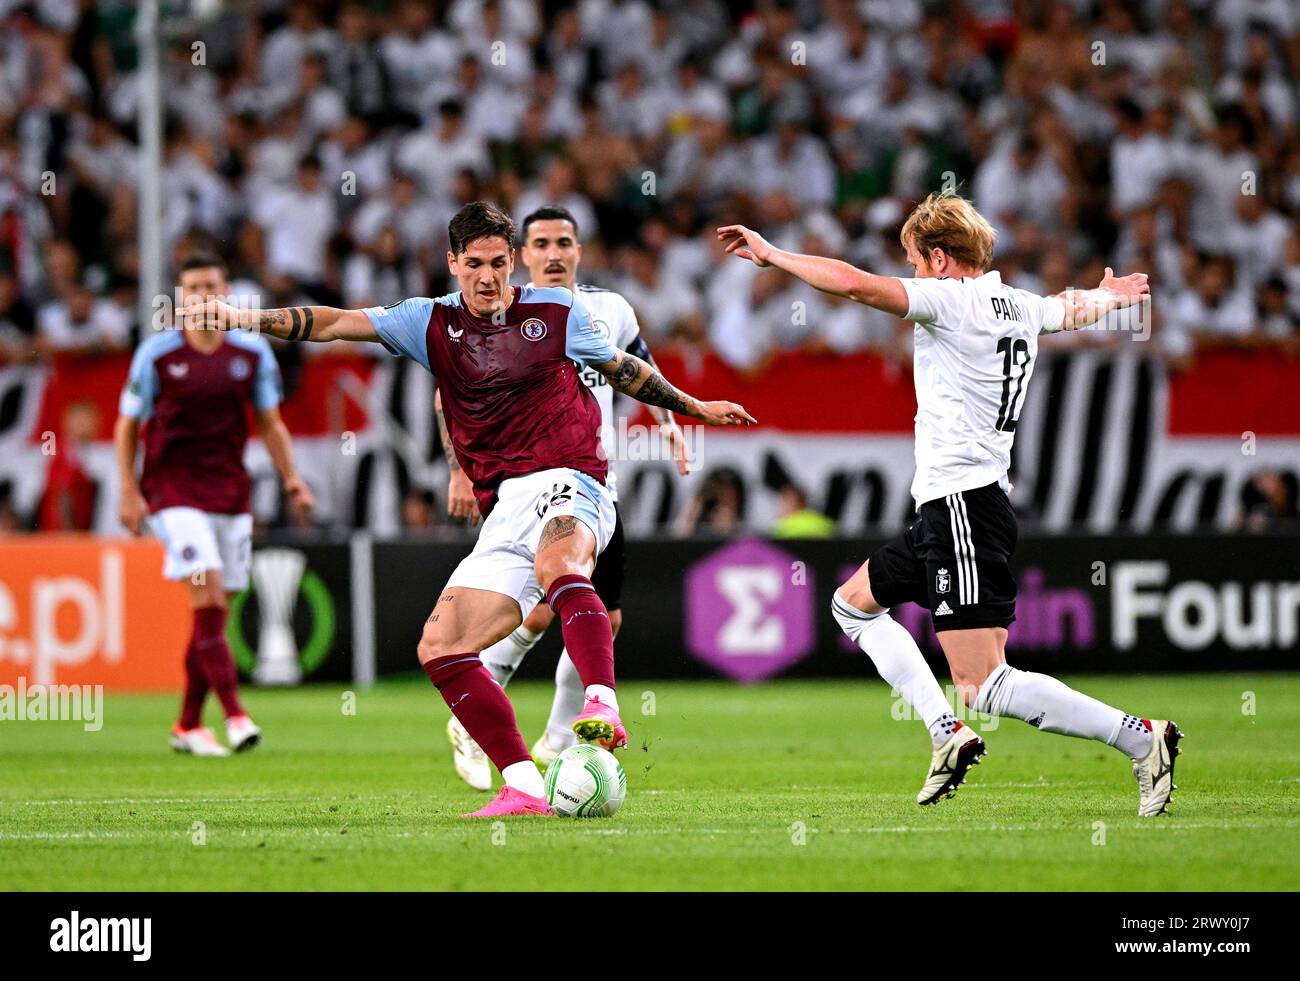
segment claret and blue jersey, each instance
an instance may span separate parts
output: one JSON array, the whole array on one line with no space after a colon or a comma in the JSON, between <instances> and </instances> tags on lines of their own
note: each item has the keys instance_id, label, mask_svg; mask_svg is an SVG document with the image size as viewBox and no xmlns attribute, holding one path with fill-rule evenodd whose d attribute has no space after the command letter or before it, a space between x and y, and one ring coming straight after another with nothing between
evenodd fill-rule
<instances>
[{"instance_id":1,"label":"claret and blue jersey","mask_svg":"<svg viewBox=\"0 0 1300 981\"><path fill-rule=\"evenodd\" d=\"M274 409L282 400L282 383L274 354L265 337L242 331L230 331L215 349L205 352L187 342L183 331L167 329L149 337L137 347L120 401L120 414L148 423L144 436L144 457L141 488L152 512L172 507L193 507L214 514L236 514L248 511L250 481L242 461L249 432L247 406L259 411Z\"/></svg>"},{"instance_id":2,"label":"claret and blue jersey","mask_svg":"<svg viewBox=\"0 0 1300 981\"><path fill-rule=\"evenodd\" d=\"M614 348L593 323L582 301L564 287L513 287L514 299L501 318L478 317L467 309L459 292L436 298L413 298L365 311L384 345L394 354L411 358L435 375L459 463L472 482L481 513L490 513L499 483L508 478L558 467L575 469L605 482L608 466L601 438L602 417L596 400L580 379L578 365L602 365L617 356Z\"/></svg>"}]
</instances>

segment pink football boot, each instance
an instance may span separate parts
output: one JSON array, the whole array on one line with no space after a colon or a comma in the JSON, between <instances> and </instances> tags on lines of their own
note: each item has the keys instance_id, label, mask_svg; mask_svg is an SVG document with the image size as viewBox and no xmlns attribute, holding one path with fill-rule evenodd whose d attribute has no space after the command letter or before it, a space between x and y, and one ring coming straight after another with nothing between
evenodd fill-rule
<instances>
[{"instance_id":1,"label":"pink football boot","mask_svg":"<svg viewBox=\"0 0 1300 981\"><path fill-rule=\"evenodd\" d=\"M597 697L588 697L583 709L572 722L572 728L579 739L589 742L595 742L604 749L612 751L626 746L628 741L627 732L617 712Z\"/></svg>"},{"instance_id":2,"label":"pink football boot","mask_svg":"<svg viewBox=\"0 0 1300 981\"><path fill-rule=\"evenodd\" d=\"M545 799L528 794L505 784L494 800L477 811L463 815L463 817L477 818L482 817L486 818L528 814L549 815L553 813Z\"/></svg>"}]
</instances>

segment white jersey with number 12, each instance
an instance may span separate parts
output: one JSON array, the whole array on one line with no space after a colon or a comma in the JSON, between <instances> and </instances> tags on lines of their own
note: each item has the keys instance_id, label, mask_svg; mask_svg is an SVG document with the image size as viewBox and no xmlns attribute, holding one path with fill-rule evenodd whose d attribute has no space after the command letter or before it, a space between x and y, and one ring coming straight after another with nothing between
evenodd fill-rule
<instances>
[{"instance_id":1,"label":"white jersey with number 12","mask_svg":"<svg viewBox=\"0 0 1300 981\"><path fill-rule=\"evenodd\" d=\"M1065 307L1057 297L1045 298L1004 284L996 270L978 277L957 279L902 279L910 303L905 319L915 322L914 379L918 408L915 420L915 475L911 491L917 505L995 482L1010 491L1008 472L1015 431L1037 357L1037 335L1062 329Z\"/></svg>"}]
</instances>

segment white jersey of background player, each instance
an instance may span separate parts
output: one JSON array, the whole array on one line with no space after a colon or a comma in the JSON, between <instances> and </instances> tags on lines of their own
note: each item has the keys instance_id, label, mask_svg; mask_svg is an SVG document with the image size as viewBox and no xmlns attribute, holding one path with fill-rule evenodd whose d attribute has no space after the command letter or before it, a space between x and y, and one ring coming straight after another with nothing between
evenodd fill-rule
<instances>
[{"instance_id":1,"label":"white jersey of background player","mask_svg":"<svg viewBox=\"0 0 1300 981\"><path fill-rule=\"evenodd\" d=\"M564 286L580 296L599 332L618 350L627 351L652 364L653 359L640 334L636 316L629 302L619 293L575 282L582 251L574 217L562 208L545 207L524 218L520 254L535 286ZM561 654L556 672L556 689L546 731L532 747L533 756L543 768L575 740L570 721L583 705L583 686L566 651ZM499 684L506 685L529 650L539 641L554 616L545 603L538 604L516 631L481 652L481 660ZM591 579L607 610L616 637L622 624L620 602L624 562L622 523L618 519L612 540L601 556ZM614 414L614 391L604 377L588 368L578 372L600 406L602 421L601 436L610 465L605 485L617 503L617 429ZM486 790L491 788L491 766L486 757L453 715L447 726L457 773L473 788ZM467 478L456 466L440 407L437 414L451 472L449 480L448 514L476 523L478 513ZM689 467L683 435L669 411L650 408L676 461L678 472L684 475Z\"/></svg>"},{"instance_id":2,"label":"white jersey of background player","mask_svg":"<svg viewBox=\"0 0 1300 981\"><path fill-rule=\"evenodd\" d=\"M915 322L916 474L913 484L918 519L902 534L881 548L834 594L831 611L847 635L869 655L880 674L925 720L934 746L931 765L916 801L925 806L951 796L986 750L980 735L958 720L910 634L887 614L889 606L911 600L929 609L955 683L966 704L978 712L1022 719L1039 729L1097 739L1129 755L1139 787L1141 817L1162 813L1172 793L1173 762L1181 733L1172 721L1137 718L1075 691L1050 676L1013 669L1005 661L1006 629L1014 619L1016 584L1008 563L1017 539L1016 518L1007 498L1010 452L1017 420L1031 376L1040 332L1089 326L1111 311L1139 303L1149 291L1144 273L1118 278L1108 269L1098 289L1041 297L1007 286L991 267L995 231L967 200L949 192L929 195L906 220L900 236L915 278L877 276L835 259L785 252L742 225L717 229L726 251L761 266L775 266L821 289Z\"/></svg>"},{"instance_id":3,"label":"white jersey of background player","mask_svg":"<svg viewBox=\"0 0 1300 981\"><path fill-rule=\"evenodd\" d=\"M594 286L575 284L577 292L591 316L592 321L601 333L618 350L632 352L635 344L638 350L644 347L635 313L630 304L621 294ZM600 408L602 419L602 436L609 465L606 485L614 502L618 500L616 461L616 420L614 416L614 391L603 376L590 367L583 367L579 373L581 379L595 397Z\"/></svg>"},{"instance_id":4,"label":"white jersey of background player","mask_svg":"<svg viewBox=\"0 0 1300 981\"><path fill-rule=\"evenodd\" d=\"M1065 308L1058 299L1041 297L1003 283L997 270L977 277L903 280L910 306L907 315L916 323L913 360L918 400L915 453L917 468L911 491L917 505L995 481L1009 492L1008 471L1016 424L1037 358L1038 334L1063 329Z\"/></svg>"}]
</instances>

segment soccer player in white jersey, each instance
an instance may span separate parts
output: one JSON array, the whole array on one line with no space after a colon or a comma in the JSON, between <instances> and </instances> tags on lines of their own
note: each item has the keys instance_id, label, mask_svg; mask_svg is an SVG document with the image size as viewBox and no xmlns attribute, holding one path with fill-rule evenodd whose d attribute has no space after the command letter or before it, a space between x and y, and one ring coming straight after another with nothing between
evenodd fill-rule
<instances>
[{"instance_id":1,"label":"soccer player in white jersey","mask_svg":"<svg viewBox=\"0 0 1300 981\"><path fill-rule=\"evenodd\" d=\"M1172 778L1181 732L1172 721L1143 719L1112 708L1046 675L1015 669L1006 663L1004 647L1015 612L1016 586L1008 563L1017 541L1017 521L1008 500L1010 450L1035 363L1038 334L1093 325L1111 311L1141 303L1149 291L1145 273L1116 278L1108 267L1099 288L1042 297L1008 286L991 267L995 231L967 200L949 192L931 195L911 213L900 236L916 278L876 276L835 259L783 252L743 225L718 228L727 252L759 265L779 268L823 291L848 298L915 323L916 473L912 486L918 518L904 533L878 550L833 596L832 611L844 631L871 658L880 674L926 721L934 746L932 763L917 801L923 806L951 796L986 750L982 738L957 719L912 637L887 612L895 604L911 600L929 609L953 679L966 705L981 713L1018 718L1042 730L1095 739L1120 750L1131 759L1140 794L1139 816L1163 813L1174 789Z\"/></svg>"},{"instance_id":2,"label":"soccer player in white jersey","mask_svg":"<svg viewBox=\"0 0 1300 981\"><path fill-rule=\"evenodd\" d=\"M523 220L521 257L531 276L530 286L567 288L582 299L596 327L615 349L630 352L651 365L655 363L638 327L636 315L628 301L616 292L576 283L582 252L577 221L567 209L547 205L533 212ZM532 746L532 756L544 768L561 752L577 742L570 721L581 710L584 694L581 680L566 650L561 653L555 676L556 688L546 730ZM481 653L481 661L501 686L507 685L525 656L538 643L555 616L548 605L540 602L516 630ZM606 607L615 638L622 625L621 596L626 564L623 526L615 506L616 524L609 544L598 559L591 583ZM492 786L489 760L453 715L447 727L456 772L473 788L487 791ZM450 469L448 496L448 514L476 523L477 511L469 479L456 463L442 411L438 411L438 421ZM584 367L579 376L595 397L602 415L602 436L607 457L614 458L614 392L602 374ZM684 435L669 410L649 407L675 460L679 474L686 475L689 465ZM616 506L618 500L616 475L611 465L606 485Z\"/></svg>"}]
</instances>

